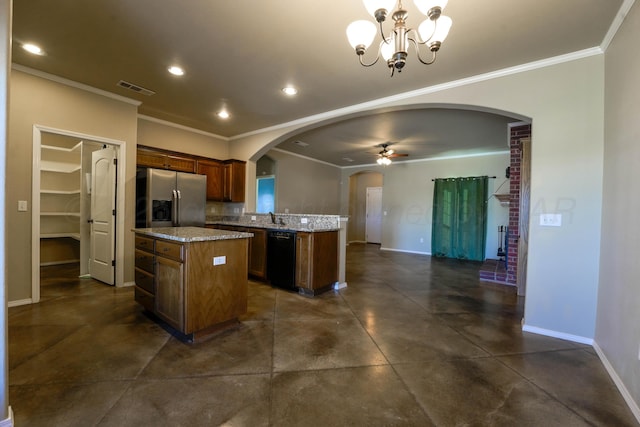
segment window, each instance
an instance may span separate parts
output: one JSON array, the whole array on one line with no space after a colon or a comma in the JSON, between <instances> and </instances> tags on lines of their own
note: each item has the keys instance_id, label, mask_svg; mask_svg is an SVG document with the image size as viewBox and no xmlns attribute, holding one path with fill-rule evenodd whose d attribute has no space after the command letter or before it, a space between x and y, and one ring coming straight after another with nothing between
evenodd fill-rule
<instances>
[{"instance_id":1,"label":"window","mask_svg":"<svg viewBox=\"0 0 640 427\"><path fill-rule=\"evenodd\" d=\"M275 212L275 176L262 176L257 178L256 207L256 213L262 213Z\"/></svg>"}]
</instances>

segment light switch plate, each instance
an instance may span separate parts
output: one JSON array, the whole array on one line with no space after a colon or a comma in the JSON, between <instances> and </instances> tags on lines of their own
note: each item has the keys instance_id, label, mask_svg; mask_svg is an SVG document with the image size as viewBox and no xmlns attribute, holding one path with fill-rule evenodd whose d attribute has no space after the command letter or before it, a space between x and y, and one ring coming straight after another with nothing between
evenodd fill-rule
<instances>
[{"instance_id":1,"label":"light switch plate","mask_svg":"<svg viewBox=\"0 0 640 427\"><path fill-rule=\"evenodd\" d=\"M540 225L543 226L547 226L560 227L562 224L562 215L560 214L541 214L540 217Z\"/></svg>"},{"instance_id":2,"label":"light switch plate","mask_svg":"<svg viewBox=\"0 0 640 427\"><path fill-rule=\"evenodd\" d=\"M18 203L18 211L24 212L28 210L28 205L26 200L19 200Z\"/></svg>"},{"instance_id":3,"label":"light switch plate","mask_svg":"<svg viewBox=\"0 0 640 427\"><path fill-rule=\"evenodd\" d=\"M252 215L251 217L251 221L256 221L256 219L257 219L255 215Z\"/></svg>"},{"instance_id":4,"label":"light switch plate","mask_svg":"<svg viewBox=\"0 0 640 427\"><path fill-rule=\"evenodd\" d=\"M213 258L213 264L214 266L226 264L226 256L217 256Z\"/></svg>"}]
</instances>

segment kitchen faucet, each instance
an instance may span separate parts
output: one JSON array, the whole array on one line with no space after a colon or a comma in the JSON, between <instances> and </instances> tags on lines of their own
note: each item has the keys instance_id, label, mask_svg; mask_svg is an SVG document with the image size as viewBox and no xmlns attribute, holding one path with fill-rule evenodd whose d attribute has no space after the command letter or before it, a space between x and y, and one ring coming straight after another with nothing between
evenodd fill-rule
<instances>
[{"instance_id":1,"label":"kitchen faucet","mask_svg":"<svg viewBox=\"0 0 640 427\"><path fill-rule=\"evenodd\" d=\"M271 215L271 220L273 224L276 224L276 219L274 213L270 212L269 213L270 217Z\"/></svg>"}]
</instances>

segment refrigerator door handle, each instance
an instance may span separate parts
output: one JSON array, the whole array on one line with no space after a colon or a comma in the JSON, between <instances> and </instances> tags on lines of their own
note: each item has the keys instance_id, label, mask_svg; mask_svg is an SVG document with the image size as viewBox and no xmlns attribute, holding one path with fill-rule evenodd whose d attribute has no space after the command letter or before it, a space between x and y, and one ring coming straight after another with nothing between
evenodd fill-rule
<instances>
[{"instance_id":1,"label":"refrigerator door handle","mask_svg":"<svg viewBox=\"0 0 640 427\"><path fill-rule=\"evenodd\" d=\"M177 192L174 188L174 190L172 190L172 225L177 227L178 223L177 217L178 213L178 206L177 208L178 201Z\"/></svg>"},{"instance_id":2,"label":"refrigerator door handle","mask_svg":"<svg viewBox=\"0 0 640 427\"><path fill-rule=\"evenodd\" d=\"M177 226L181 226L180 209L180 204L182 196L181 195L181 191L179 190L175 190L177 194L177 206L176 210L177 216Z\"/></svg>"}]
</instances>

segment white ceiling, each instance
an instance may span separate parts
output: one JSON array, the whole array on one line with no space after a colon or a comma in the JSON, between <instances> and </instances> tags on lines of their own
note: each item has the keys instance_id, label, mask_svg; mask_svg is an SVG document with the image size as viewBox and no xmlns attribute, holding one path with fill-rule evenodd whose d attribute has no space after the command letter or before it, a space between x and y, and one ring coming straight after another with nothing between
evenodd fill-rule
<instances>
[{"instance_id":1,"label":"white ceiling","mask_svg":"<svg viewBox=\"0 0 640 427\"><path fill-rule=\"evenodd\" d=\"M384 63L363 69L346 39L345 30L350 21L369 18L360 0L226 0L15 0L14 4L13 59L15 63L141 101L139 113L227 137L231 137L271 126L416 89L599 46L606 35L624 0L450 0L444 13L453 19L453 27L433 66L421 66L410 51L405 71L391 78ZM288 140L279 147L341 166L374 162L375 145L388 141L399 142L394 149L411 154L407 159L506 150L506 140L486 141L477 136L515 119L481 112L435 108L431 109L380 112L366 117L354 117L292 137L310 144L305 151ZM115 86L121 79L157 92L150 98ZM423 20L411 0L403 1L409 13L409 26L417 26ZM32 56L19 47L24 42L37 42L47 53L43 56ZM299 95L290 99L279 90L288 83L298 87ZM173 63L185 68L185 76L177 78L166 71ZM214 115L224 105L233 116L225 122Z\"/></svg>"}]
</instances>

